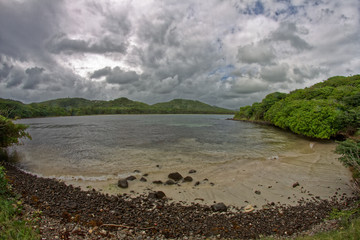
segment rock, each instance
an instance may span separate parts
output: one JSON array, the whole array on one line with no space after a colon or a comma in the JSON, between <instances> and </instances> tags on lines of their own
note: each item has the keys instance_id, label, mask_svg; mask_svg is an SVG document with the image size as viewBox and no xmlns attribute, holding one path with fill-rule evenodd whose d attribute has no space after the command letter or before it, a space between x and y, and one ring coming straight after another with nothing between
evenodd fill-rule
<instances>
[{"instance_id":1,"label":"rock","mask_svg":"<svg viewBox=\"0 0 360 240\"><path fill-rule=\"evenodd\" d=\"M142 171L138 170L134 170L134 173L140 173Z\"/></svg>"},{"instance_id":2,"label":"rock","mask_svg":"<svg viewBox=\"0 0 360 240\"><path fill-rule=\"evenodd\" d=\"M160 180L157 180L152 182L155 184L162 184L164 183Z\"/></svg>"},{"instance_id":3,"label":"rock","mask_svg":"<svg viewBox=\"0 0 360 240\"><path fill-rule=\"evenodd\" d=\"M261 193L261 191L257 190L256 189L255 194L260 195Z\"/></svg>"},{"instance_id":4,"label":"rock","mask_svg":"<svg viewBox=\"0 0 360 240\"><path fill-rule=\"evenodd\" d=\"M211 206L211 207L213 211L221 212L225 212L227 211L227 207L224 203L220 202L222 203L217 203Z\"/></svg>"},{"instance_id":5,"label":"rock","mask_svg":"<svg viewBox=\"0 0 360 240\"><path fill-rule=\"evenodd\" d=\"M143 177L141 177L140 181L143 182L147 182L147 179Z\"/></svg>"},{"instance_id":6,"label":"rock","mask_svg":"<svg viewBox=\"0 0 360 240\"><path fill-rule=\"evenodd\" d=\"M176 183L172 180L170 179L166 181L165 184L168 185L173 185Z\"/></svg>"},{"instance_id":7,"label":"rock","mask_svg":"<svg viewBox=\"0 0 360 240\"><path fill-rule=\"evenodd\" d=\"M251 205L247 205L244 209L245 212L251 212L255 210L253 206Z\"/></svg>"},{"instance_id":8,"label":"rock","mask_svg":"<svg viewBox=\"0 0 360 240\"><path fill-rule=\"evenodd\" d=\"M192 182L193 180L193 178L189 176L188 176L184 178L183 182Z\"/></svg>"},{"instance_id":9,"label":"rock","mask_svg":"<svg viewBox=\"0 0 360 240\"><path fill-rule=\"evenodd\" d=\"M182 176L180 173L177 172L173 172L175 173L171 173L168 175L168 179L169 178L175 181L178 181L184 178Z\"/></svg>"},{"instance_id":10,"label":"rock","mask_svg":"<svg viewBox=\"0 0 360 240\"><path fill-rule=\"evenodd\" d=\"M125 179L120 179L118 182L118 187L123 188L128 188L128 181Z\"/></svg>"},{"instance_id":11,"label":"rock","mask_svg":"<svg viewBox=\"0 0 360 240\"><path fill-rule=\"evenodd\" d=\"M162 198L166 197L165 193L161 191L156 191L158 192L153 192L149 193L148 198L160 199L164 199Z\"/></svg>"},{"instance_id":12,"label":"rock","mask_svg":"<svg viewBox=\"0 0 360 240\"><path fill-rule=\"evenodd\" d=\"M295 182L292 186L294 188L298 186L300 186L299 182Z\"/></svg>"},{"instance_id":13,"label":"rock","mask_svg":"<svg viewBox=\"0 0 360 240\"><path fill-rule=\"evenodd\" d=\"M126 180L131 181L136 180L134 179L138 179L134 176L130 176L126 178Z\"/></svg>"},{"instance_id":14,"label":"rock","mask_svg":"<svg viewBox=\"0 0 360 240\"><path fill-rule=\"evenodd\" d=\"M196 186L200 185L200 182L198 181L193 185Z\"/></svg>"},{"instance_id":15,"label":"rock","mask_svg":"<svg viewBox=\"0 0 360 240\"><path fill-rule=\"evenodd\" d=\"M193 169L189 171L189 174L192 174L197 172L197 171Z\"/></svg>"}]
</instances>

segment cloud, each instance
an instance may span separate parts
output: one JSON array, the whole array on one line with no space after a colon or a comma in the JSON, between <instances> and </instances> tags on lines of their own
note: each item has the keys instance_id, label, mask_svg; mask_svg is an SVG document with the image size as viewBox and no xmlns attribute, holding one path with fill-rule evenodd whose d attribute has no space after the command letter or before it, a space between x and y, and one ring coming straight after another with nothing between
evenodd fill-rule
<instances>
[{"instance_id":1,"label":"cloud","mask_svg":"<svg viewBox=\"0 0 360 240\"><path fill-rule=\"evenodd\" d=\"M237 57L240 62L245 63L251 64L253 63L257 63L262 65L271 63L274 61L275 57L274 51L270 44L269 43L265 43L261 42L263 43L252 44L254 43L239 47L238 50Z\"/></svg>"},{"instance_id":2,"label":"cloud","mask_svg":"<svg viewBox=\"0 0 360 240\"><path fill-rule=\"evenodd\" d=\"M94 78L98 79L102 77L105 77L106 82L112 84L121 84L134 83L139 80L140 76L134 71L125 71L121 69L121 68L117 66L112 69L109 67L107 67L97 70L90 75L90 78Z\"/></svg>"},{"instance_id":3,"label":"cloud","mask_svg":"<svg viewBox=\"0 0 360 240\"><path fill-rule=\"evenodd\" d=\"M289 79L287 75L288 71L289 71L289 67L288 65L283 63L283 64L268 66L261 69L261 73L260 74L262 78L263 79L268 82L285 82Z\"/></svg>"},{"instance_id":4,"label":"cloud","mask_svg":"<svg viewBox=\"0 0 360 240\"><path fill-rule=\"evenodd\" d=\"M136 0L122 1L88 1L84 0L72 1L21 0L17 1L0 1L0 96L25 101L47 100L51 98L72 96L96 99L106 99L125 97L149 103L177 98L199 99L208 103L233 108L259 100L272 91L288 91L308 86L334 75L357 74L360 67L360 23L359 4L358 0L340 1L312 1L302 0L290 1L210 0L205 3L193 0L175 1Z\"/></svg>"},{"instance_id":5,"label":"cloud","mask_svg":"<svg viewBox=\"0 0 360 240\"><path fill-rule=\"evenodd\" d=\"M110 75L112 71L111 67L107 67L94 71L91 75L90 73L90 78L93 79L93 78L98 79L102 77Z\"/></svg>"},{"instance_id":6,"label":"cloud","mask_svg":"<svg viewBox=\"0 0 360 240\"><path fill-rule=\"evenodd\" d=\"M299 50L307 50L311 49L311 46L303 39L296 34L300 32L299 31L297 26L295 23L283 22L282 22L277 30L273 32L270 38L273 41L282 41L289 42L292 47Z\"/></svg>"},{"instance_id":7,"label":"cloud","mask_svg":"<svg viewBox=\"0 0 360 240\"><path fill-rule=\"evenodd\" d=\"M74 53L94 53L98 54L113 53L125 53L127 48L126 43L119 43L121 44L116 43L108 37L101 38L99 42L92 42L91 40L71 39L66 36L66 34L60 34L54 36L46 45L50 52L58 54L59 53L71 54Z\"/></svg>"},{"instance_id":8,"label":"cloud","mask_svg":"<svg viewBox=\"0 0 360 240\"><path fill-rule=\"evenodd\" d=\"M175 88L179 83L178 77L177 75L173 77L169 77L165 79L163 79L154 86L152 91L155 93L163 94L167 94L170 93L175 90Z\"/></svg>"}]
</instances>

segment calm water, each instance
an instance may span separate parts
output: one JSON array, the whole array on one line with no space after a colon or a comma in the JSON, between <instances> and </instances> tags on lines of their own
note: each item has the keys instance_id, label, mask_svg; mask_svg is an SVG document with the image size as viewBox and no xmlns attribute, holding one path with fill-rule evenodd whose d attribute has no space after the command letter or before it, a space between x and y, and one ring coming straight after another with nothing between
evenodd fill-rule
<instances>
[{"instance_id":1,"label":"calm water","mask_svg":"<svg viewBox=\"0 0 360 240\"><path fill-rule=\"evenodd\" d=\"M108 115L106 116L92 116L25 119L17 122L29 125L28 130L32 137L31 141L25 140L23 145L17 148L20 157L20 164L25 170L46 176L58 176L67 175L91 177L99 177L107 175L125 174L129 171L147 166L172 164L172 166L181 165L195 166L228 162L239 160L267 159L297 145L299 141L305 141L292 134L270 127L241 122L225 120L232 116L222 115Z\"/></svg>"},{"instance_id":2,"label":"calm water","mask_svg":"<svg viewBox=\"0 0 360 240\"><path fill-rule=\"evenodd\" d=\"M104 116L67 117L28 119L17 121L29 125L29 132L33 139L24 141L23 145L14 148L18 154L20 167L30 172L41 176L57 178L86 189L90 187L113 194L125 193L132 194L140 194L152 190L161 190L174 200L191 202L197 199L204 199L202 203L210 204L214 201L240 206L248 203L262 205L270 201L294 204L299 198L309 199L308 193L328 199L341 189L344 193L351 194L350 181L351 177L349 171L341 165L334 153L335 144L328 141L311 141L273 127L226 120L232 116L220 115L110 115ZM195 179L192 183L182 183L176 186L156 185L151 182L158 180L166 181L170 172L177 171L186 176L190 169L196 169L198 173L190 175ZM133 181L128 189L117 188L117 179L135 174L139 178L146 173L147 182ZM295 182L299 182L306 191L291 186ZM200 186L194 187L195 180L201 182ZM254 194L256 190L261 191L261 195ZM133 173L137 169L141 173Z\"/></svg>"}]
</instances>

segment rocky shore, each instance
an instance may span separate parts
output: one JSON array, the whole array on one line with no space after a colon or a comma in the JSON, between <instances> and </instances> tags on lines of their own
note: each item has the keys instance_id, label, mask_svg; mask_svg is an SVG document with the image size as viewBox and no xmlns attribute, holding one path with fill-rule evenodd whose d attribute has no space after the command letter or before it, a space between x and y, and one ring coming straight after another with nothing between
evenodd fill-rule
<instances>
[{"instance_id":1,"label":"rocky shore","mask_svg":"<svg viewBox=\"0 0 360 240\"><path fill-rule=\"evenodd\" d=\"M333 209L344 209L349 207L359 199L353 197L335 196L330 200L314 199L310 201L299 201L297 206L290 206L271 203L256 211L246 212L242 209L234 207L223 208L222 204L218 203L216 207L197 204L185 205L168 201L165 194L156 192L136 197L131 197L125 194L114 196L100 193L94 190L85 191L54 179L41 178L24 172L12 166L7 166L7 175L14 189L21 197L24 203L34 209L42 211L42 222L40 230L44 239L157 239L169 238L194 239L210 238L233 239L253 239L262 236L289 236L308 231L317 225L323 223ZM337 224L331 222L332 226Z\"/></svg>"}]
</instances>

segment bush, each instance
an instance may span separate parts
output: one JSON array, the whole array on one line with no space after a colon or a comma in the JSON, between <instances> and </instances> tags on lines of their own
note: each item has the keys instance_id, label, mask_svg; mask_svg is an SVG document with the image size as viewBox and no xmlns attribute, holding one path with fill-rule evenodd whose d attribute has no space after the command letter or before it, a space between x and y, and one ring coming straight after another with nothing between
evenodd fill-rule
<instances>
[{"instance_id":1,"label":"bush","mask_svg":"<svg viewBox=\"0 0 360 240\"><path fill-rule=\"evenodd\" d=\"M31 136L26 132L27 126L22 124L15 124L9 119L5 118L5 117L0 115L0 148L6 148L10 146L15 144L19 144L19 139L24 137L27 138L31 139Z\"/></svg>"}]
</instances>

